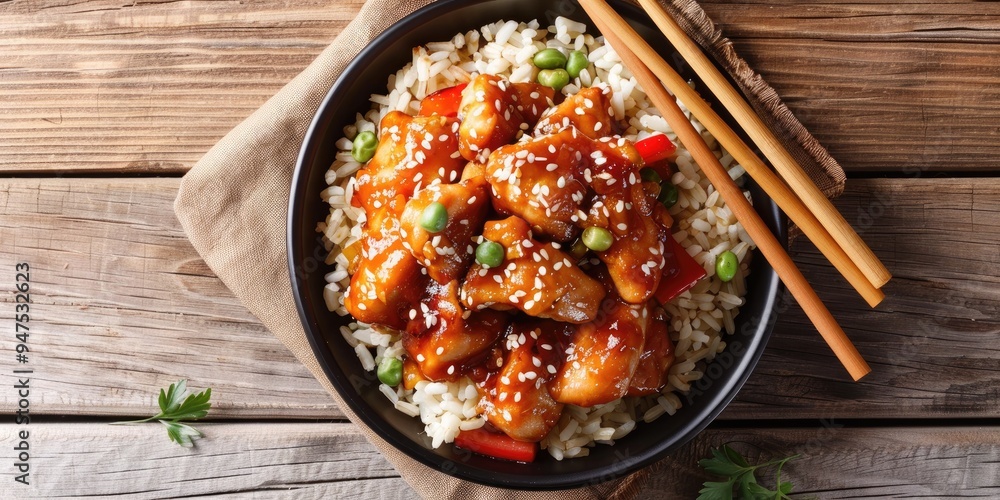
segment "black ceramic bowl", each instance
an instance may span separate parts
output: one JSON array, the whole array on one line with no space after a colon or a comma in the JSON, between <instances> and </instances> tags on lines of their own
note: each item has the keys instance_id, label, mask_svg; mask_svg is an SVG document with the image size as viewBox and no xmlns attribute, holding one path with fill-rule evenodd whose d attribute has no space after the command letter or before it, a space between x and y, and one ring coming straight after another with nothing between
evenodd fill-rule
<instances>
[{"instance_id":1,"label":"black ceramic bowl","mask_svg":"<svg viewBox=\"0 0 1000 500\"><path fill-rule=\"evenodd\" d=\"M424 43L443 40L500 19L537 20L546 26L559 15L590 23L584 11L571 0L440 0L395 24L363 50L335 83L323 101L304 140L291 189L288 228L289 266L298 310L312 347L327 376L353 411L390 444L420 462L462 479L500 487L527 489L558 489L599 483L632 472L675 450L705 428L733 398L758 360L770 334L779 281L763 258L754 258L747 300L738 318L736 335L727 338L727 350L707 369L705 378L695 385L690 397L681 396L684 406L673 416L665 416L650 424L644 424L612 446L598 445L587 457L557 461L542 452L534 464L506 462L470 454L447 444L433 450L420 422L397 411L379 391L377 378L363 370L355 353L337 331L350 320L327 311L322 296L325 273L331 271L322 264L326 255L314 227L327 216L329 208L319 197L325 186L324 175L336 155L335 143L346 125L354 122L355 113L369 110L368 95L385 87L387 76L411 60L411 48ZM611 3L670 62L674 50L643 13L631 5L616 1ZM776 207L760 190L753 189L755 207L774 233L784 239L784 222Z\"/></svg>"}]
</instances>

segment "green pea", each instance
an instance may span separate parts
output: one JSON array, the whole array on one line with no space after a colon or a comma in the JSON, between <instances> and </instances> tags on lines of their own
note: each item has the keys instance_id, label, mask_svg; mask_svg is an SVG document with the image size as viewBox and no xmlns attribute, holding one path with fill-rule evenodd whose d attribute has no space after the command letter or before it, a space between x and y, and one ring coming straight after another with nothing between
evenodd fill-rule
<instances>
[{"instance_id":1,"label":"green pea","mask_svg":"<svg viewBox=\"0 0 1000 500\"><path fill-rule=\"evenodd\" d=\"M537 80L539 84L552 88L557 91L561 90L566 85L569 83L570 79L568 72L564 69L544 69L538 72Z\"/></svg>"},{"instance_id":2,"label":"green pea","mask_svg":"<svg viewBox=\"0 0 1000 500\"><path fill-rule=\"evenodd\" d=\"M661 189L657 198L665 207L669 208L677 203L679 193L675 185L668 181L661 184Z\"/></svg>"},{"instance_id":3,"label":"green pea","mask_svg":"<svg viewBox=\"0 0 1000 500\"><path fill-rule=\"evenodd\" d=\"M589 66L589 61L587 55L583 51L574 50L569 55L565 68L571 78L575 78L579 76L582 70Z\"/></svg>"},{"instance_id":4,"label":"green pea","mask_svg":"<svg viewBox=\"0 0 1000 500\"><path fill-rule=\"evenodd\" d=\"M488 268L495 268L502 264L505 254L503 246L496 242L488 240L485 240L477 246L475 253L476 262Z\"/></svg>"},{"instance_id":5,"label":"green pea","mask_svg":"<svg viewBox=\"0 0 1000 500\"><path fill-rule=\"evenodd\" d=\"M448 219L448 212L446 207L440 202L433 202L426 207L422 213L419 223L422 228L432 233L436 233L444 230L447 225Z\"/></svg>"},{"instance_id":6,"label":"green pea","mask_svg":"<svg viewBox=\"0 0 1000 500\"><path fill-rule=\"evenodd\" d=\"M585 229L581 237L582 240L585 246L590 249L596 251L604 251L611 247L614 240L613 235L607 229L595 226L592 226Z\"/></svg>"},{"instance_id":7,"label":"green pea","mask_svg":"<svg viewBox=\"0 0 1000 500\"><path fill-rule=\"evenodd\" d=\"M397 386L401 383L403 375L403 363L400 359L391 357L384 357L381 361L377 369L377 378L383 383L391 387Z\"/></svg>"},{"instance_id":8,"label":"green pea","mask_svg":"<svg viewBox=\"0 0 1000 500\"><path fill-rule=\"evenodd\" d=\"M360 163L364 163L370 160L374 155L378 145L378 141L376 135L370 131L363 131L358 134L353 141L351 154L354 159Z\"/></svg>"},{"instance_id":9,"label":"green pea","mask_svg":"<svg viewBox=\"0 0 1000 500\"><path fill-rule=\"evenodd\" d=\"M722 281L727 282L731 281L735 276L739 268L739 262L737 256L731 251L725 251L717 257L715 266L716 268L716 274Z\"/></svg>"},{"instance_id":10,"label":"green pea","mask_svg":"<svg viewBox=\"0 0 1000 500\"><path fill-rule=\"evenodd\" d=\"M647 167L640 169L640 176L643 181L650 181L658 183L658 184L662 182L662 179L656 170L652 168Z\"/></svg>"},{"instance_id":11,"label":"green pea","mask_svg":"<svg viewBox=\"0 0 1000 500\"><path fill-rule=\"evenodd\" d=\"M535 66L541 69L551 69L564 68L567 63L567 58L560 50L553 48L546 48L536 53L533 58L533 62Z\"/></svg>"},{"instance_id":12,"label":"green pea","mask_svg":"<svg viewBox=\"0 0 1000 500\"><path fill-rule=\"evenodd\" d=\"M589 250L585 244L583 243L582 239L578 238L574 242L570 248L570 254L573 258L578 260L582 258Z\"/></svg>"}]
</instances>

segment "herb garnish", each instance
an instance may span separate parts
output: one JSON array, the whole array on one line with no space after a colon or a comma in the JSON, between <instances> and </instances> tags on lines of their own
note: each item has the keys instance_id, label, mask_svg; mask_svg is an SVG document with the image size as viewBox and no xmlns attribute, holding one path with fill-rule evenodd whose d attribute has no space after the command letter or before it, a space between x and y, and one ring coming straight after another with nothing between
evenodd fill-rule
<instances>
[{"instance_id":1,"label":"herb garnish","mask_svg":"<svg viewBox=\"0 0 1000 500\"><path fill-rule=\"evenodd\" d=\"M781 481L781 468L789 461L799 456L796 455L756 465L752 465L738 452L727 445L711 449L713 458L699 460L699 465L709 472L727 478L724 482L705 482L697 500L731 500L735 498L750 499L770 499L779 500L788 499L793 487L792 483ZM771 490L758 483L755 473L758 469L764 469L770 467L775 467L775 478L776 490ZM734 488L737 494L734 498Z\"/></svg>"},{"instance_id":2,"label":"herb garnish","mask_svg":"<svg viewBox=\"0 0 1000 500\"><path fill-rule=\"evenodd\" d=\"M169 438L181 446L190 448L194 445L193 441L202 437L202 433L194 428L181 422L195 420L206 416L210 407L211 388L196 394L187 394L186 380L181 380L175 384L171 384L167 390L160 389L158 403L161 410L158 414L148 418L140 420L121 422L114 422L118 424L131 424L147 422L157 420L166 427Z\"/></svg>"}]
</instances>

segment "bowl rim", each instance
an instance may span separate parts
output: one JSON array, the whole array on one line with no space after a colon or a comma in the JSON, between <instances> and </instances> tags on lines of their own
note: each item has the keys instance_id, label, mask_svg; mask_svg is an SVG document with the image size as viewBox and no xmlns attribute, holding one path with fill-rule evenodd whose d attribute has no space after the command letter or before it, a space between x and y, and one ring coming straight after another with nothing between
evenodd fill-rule
<instances>
[{"instance_id":1,"label":"bowl rim","mask_svg":"<svg viewBox=\"0 0 1000 500\"><path fill-rule=\"evenodd\" d=\"M781 285L770 266L766 267L767 276L753 278L766 280L768 292L763 304L761 317L755 326L738 368L739 372L728 381L724 389L710 400L708 410L698 414L699 418L686 423L678 430L675 438L654 445L644 452L621 457L619 463L590 470L542 477L527 476L463 467L434 452L393 426L374 411L353 386L335 372L336 361L327 345L322 331L315 329L307 305L310 301L309 280L299 278L299 263L295 257L305 254L300 247L301 209L313 193L305 189L313 168L328 168L314 164L312 160L321 144L318 131L325 126L325 119L337 94L351 85L349 76L362 71L377 54L389 48L399 36L451 10L499 0L439 0L415 11L399 20L375 38L356 55L333 83L317 109L303 139L291 179L286 231L286 246L289 272L296 309L310 346L325 375L347 406L343 411L361 420L381 439L410 458L457 478L495 487L542 490L563 489L595 484L595 477L603 481L624 476L652 463L693 439L713 421L733 399L749 377L758 362L771 335ZM756 203L758 210L767 209L778 227L771 227L785 247L787 221L775 204L764 196L766 203ZM634 20L639 11L637 7L618 0L609 0L618 12L631 13ZM519 13L512 13L509 18L518 19Z\"/></svg>"}]
</instances>

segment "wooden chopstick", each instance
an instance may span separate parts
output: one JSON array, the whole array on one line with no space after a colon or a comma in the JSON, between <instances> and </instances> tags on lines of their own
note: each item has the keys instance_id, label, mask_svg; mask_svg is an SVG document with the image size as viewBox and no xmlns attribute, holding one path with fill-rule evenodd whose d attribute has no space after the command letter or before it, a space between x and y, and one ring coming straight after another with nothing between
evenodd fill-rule
<instances>
[{"instance_id":1,"label":"wooden chopstick","mask_svg":"<svg viewBox=\"0 0 1000 500\"><path fill-rule=\"evenodd\" d=\"M647 56L643 58L660 80L688 105L692 112L758 184L778 205L815 245L818 249L873 308L884 299L884 293L870 282L858 265L795 193L770 169L758 157L711 107L695 92L690 88L680 75L660 59L654 52L652 60ZM610 11L605 19L619 35L627 39L630 47L646 43L609 7L603 3L595 7L603 11ZM687 94L686 99L680 92Z\"/></svg>"},{"instance_id":2,"label":"wooden chopstick","mask_svg":"<svg viewBox=\"0 0 1000 500\"><path fill-rule=\"evenodd\" d=\"M639 0L643 8L678 51L746 132L792 189L803 201L875 288L880 288L891 279L891 274L793 158L748 104L660 4L653 0ZM704 102L689 86L683 85L684 89L677 88L677 82L663 82L704 123L700 115L705 109L695 110L690 101ZM646 61L657 53L639 37L640 45L633 45L637 41L628 36L627 41L636 53ZM662 68L650 66L654 73L664 81ZM664 67L675 74L672 68L664 63Z\"/></svg>"},{"instance_id":3,"label":"wooden chopstick","mask_svg":"<svg viewBox=\"0 0 1000 500\"><path fill-rule=\"evenodd\" d=\"M632 52L608 23L611 18L606 10L610 10L614 18L618 15L600 0L580 0L581 4L643 88L707 176L794 297L854 380L858 380L872 371L777 240L757 214L738 187L681 110L672 96L668 94L656 77L636 54Z\"/></svg>"}]
</instances>

